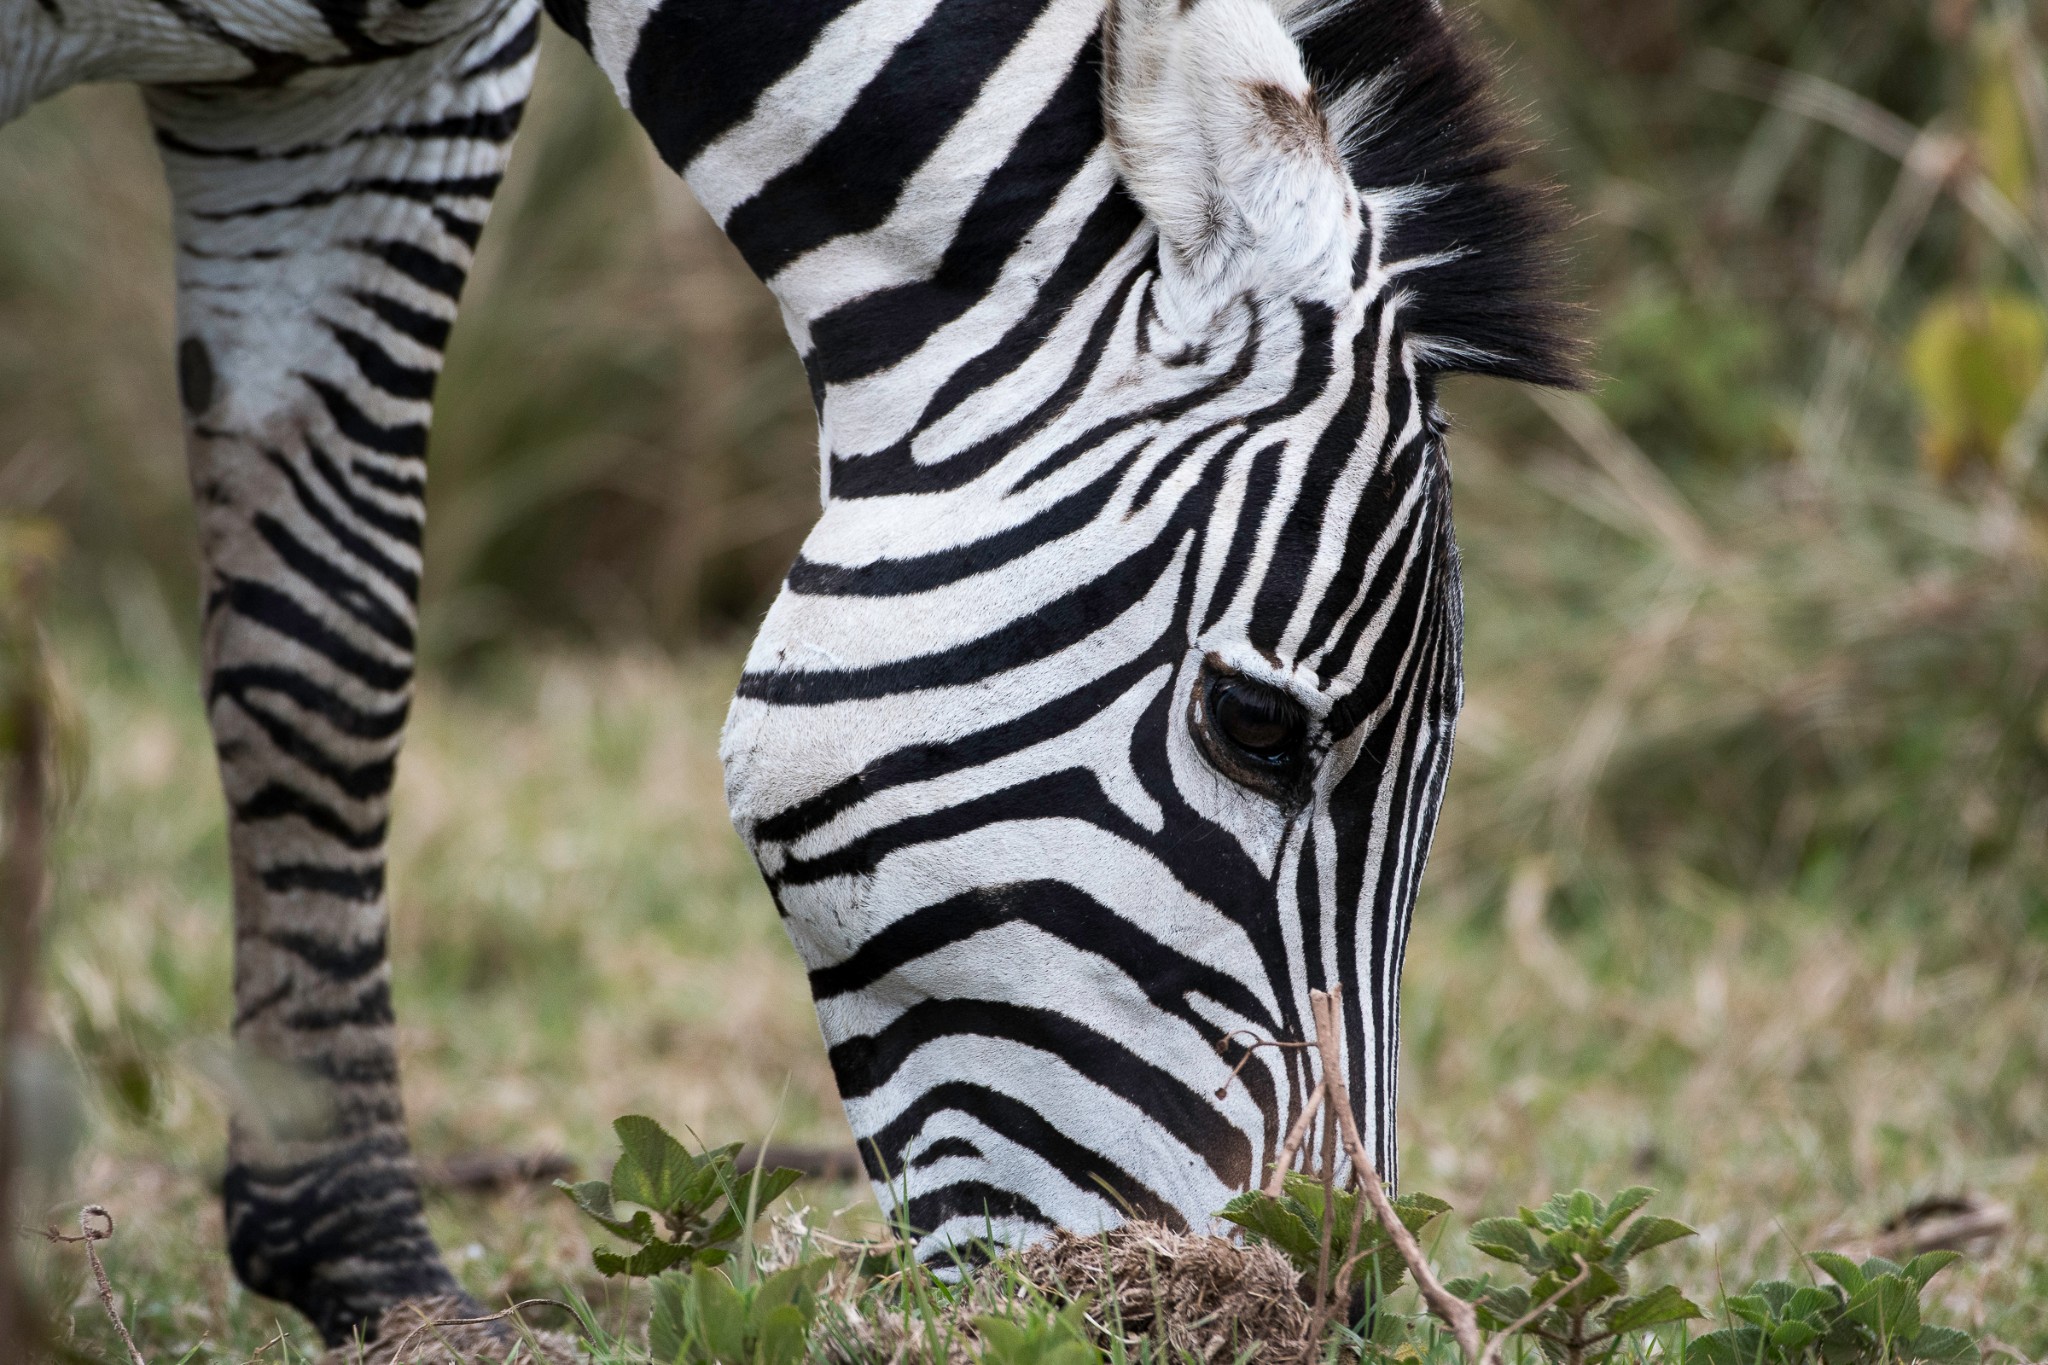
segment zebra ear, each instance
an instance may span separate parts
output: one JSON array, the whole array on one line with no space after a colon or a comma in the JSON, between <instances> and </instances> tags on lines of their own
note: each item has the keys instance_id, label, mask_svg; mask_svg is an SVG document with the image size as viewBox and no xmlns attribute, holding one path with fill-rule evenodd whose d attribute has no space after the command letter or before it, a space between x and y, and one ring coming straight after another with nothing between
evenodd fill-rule
<instances>
[{"instance_id":1,"label":"zebra ear","mask_svg":"<svg viewBox=\"0 0 2048 1365\"><path fill-rule=\"evenodd\" d=\"M1110 0L1104 26L1104 122L1109 148L1124 182L1160 235L1164 301L1189 327L1200 327L1243 292L1277 293L1342 305L1351 292L1353 254L1362 230L1357 191L1296 43L1269 0Z\"/></svg>"}]
</instances>

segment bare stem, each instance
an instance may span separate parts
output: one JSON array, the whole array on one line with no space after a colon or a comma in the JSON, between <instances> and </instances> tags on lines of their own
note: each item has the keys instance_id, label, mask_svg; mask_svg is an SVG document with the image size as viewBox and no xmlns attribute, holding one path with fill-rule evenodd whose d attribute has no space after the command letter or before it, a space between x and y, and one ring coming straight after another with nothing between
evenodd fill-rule
<instances>
[{"instance_id":1,"label":"bare stem","mask_svg":"<svg viewBox=\"0 0 2048 1365\"><path fill-rule=\"evenodd\" d=\"M1324 1086L1319 1082L1311 1091L1301 1112L1287 1132L1264 1192L1276 1200L1284 1195L1284 1175L1290 1171L1305 1141L1309 1127L1325 1096Z\"/></svg>"},{"instance_id":2,"label":"bare stem","mask_svg":"<svg viewBox=\"0 0 2048 1365\"><path fill-rule=\"evenodd\" d=\"M1417 1287L1430 1311L1449 1327L1466 1360L1476 1365L1482 1360L1482 1344L1475 1309L1445 1289L1434 1273L1417 1242L1395 1211L1359 1134L1343 1078L1338 1002L1341 986L1326 992L1310 991L1310 1000L1322 1068L1323 1086L1327 1088L1353 1168L1376 1217L1416 1281Z\"/></svg>"},{"instance_id":3,"label":"bare stem","mask_svg":"<svg viewBox=\"0 0 2048 1365\"><path fill-rule=\"evenodd\" d=\"M93 1204L84 1206L79 1215L80 1236L70 1236L58 1233L53 1226L43 1234L53 1242L82 1243L98 1289L98 1294L106 1314L125 1346L132 1365L147 1365L147 1361L138 1350L121 1317L115 1302L111 1283L96 1249L96 1243L110 1239L115 1233L115 1221L110 1211L103 1206ZM95 1217L104 1221L104 1227L94 1227L92 1221Z\"/></svg>"}]
</instances>

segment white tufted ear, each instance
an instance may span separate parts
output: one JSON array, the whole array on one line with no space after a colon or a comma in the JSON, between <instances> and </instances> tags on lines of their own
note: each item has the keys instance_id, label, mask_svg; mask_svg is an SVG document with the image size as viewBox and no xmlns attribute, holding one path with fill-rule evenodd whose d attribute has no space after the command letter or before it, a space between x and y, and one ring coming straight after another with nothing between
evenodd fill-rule
<instances>
[{"instance_id":1,"label":"white tufted ear","mask_svg":"<svg viewBox=\"0 0 2048 1365\"><path fill-rule=\"evenodd\" d=\"M1109 147L1125 183L1161 236L1165 320L1197 329L1244 291L1311 299L1341 307L1351 293L1352 257L1361 229L1358 196L1332 125L1305 71L1300 51L1270 0L1111 0L1104 31L1105 71L1104 114Z\"/></svg>"}]
</instances>

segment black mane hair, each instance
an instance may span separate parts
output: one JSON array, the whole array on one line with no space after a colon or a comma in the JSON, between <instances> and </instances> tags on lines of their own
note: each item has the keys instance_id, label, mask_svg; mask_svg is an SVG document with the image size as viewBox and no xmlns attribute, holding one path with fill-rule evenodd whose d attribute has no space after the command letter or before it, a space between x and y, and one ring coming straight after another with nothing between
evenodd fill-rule
<instances>
[{"instance_id":1,"label":"black mane hair","mask_svg":"<svg viewBox=\"0 0 2048 1365\"><path fill-rule=\"evenodd\" d=\"M1411 274L1413 296L1405 311L1415 335L1442 343L1431 367L1440 373L1477 373L1551 386L1583 386L1583 346L1574 333L1581 310L1563 301L1560 237L1568 222L1554 188L1511 181L1505 174L1523 149L1492 92L1491 67L1475 55L1476 40L1453 22L1435 0L1314 0L1296 7L1295 36L1326 109L1351 100L1365 103L1364 130L1347 149L1351 173L1362 191L1409 189L1428 198L1398 217L1385 252L1390 261L1439 254L1446 258Z\"/></svg>"}]
</instances>

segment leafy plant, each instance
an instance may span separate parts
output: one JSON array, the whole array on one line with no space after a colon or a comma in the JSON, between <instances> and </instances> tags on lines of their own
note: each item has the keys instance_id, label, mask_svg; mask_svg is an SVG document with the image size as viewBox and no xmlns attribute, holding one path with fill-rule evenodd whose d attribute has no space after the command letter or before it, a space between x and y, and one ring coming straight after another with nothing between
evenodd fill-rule
<instances>
[{"instance_id":1,"label":"leafy plant","mask_svg":"<svg viewBox=\"0 0 2048 1365\"><path fill-rule=\"evenodd\" d=\"M1103 1355L1091 1338L1085 1324L1086 1302L1077 1302L1056 1310L1044 1304L1025 1304L1017 1316L983 1315L973 1320L984 1344L978 1358L985 1365L1099 1365Z\"/></svg>"},{"instance_id":2,"label":"leafy plant","mask_svg":"<svg viewBox=\"0 0 2048 1365\"><path fill-rule=\"evenodd\" d=\"M817 1312L817 1289L834 1263L827 1257L800 1262L739 1287L718 1267L700 1261L689 1271L671 1270L654 1280L654 1305L649 1327L649 1349L654 1360L662 1365L795 1365L807 1356L810 1331Z\"/></svg>"},{"instance_id":3,"label":"leafy plant","mask_svg":"<svg viewBox=\"0 0 2048 1365\"><path fill-rule=\"evenodd\" d=\"M1500 1332L1530 1319L1521 1329L1537 1339L1547 1357L1570 1365L1632 1333L1705 1315L1675 1287L1666 1283L1632 1295L1630 1261L1653 1248L1694 1234L1693 1228L1670 1218L1638 1215L1655 1191L1635 1186L1604 1202L1585 1190L1554 1197L1537 1210L1522 1209L1518 1218L1490 1218L1475 1224L1470 1235L1474 1247L1491 1257L1515 1266L1531 1278L1530 1285L1493 1285L1487 1278L1454 1280L1445 1287L1475 1305L1482 1328Z\"/></svg>"},{"instance_id":4,"label":"leafy plant","mask_svg":"<svg viewBox=\"0 0 2048 1365\"><path fill-rule=\"evenodd\" d=\"M631 1115L617 1119L613 1126L623 1148L608 1181L555 1182L587 1216L639 1249L625 1256L604 1248L594 1249L592 1259L599 1272L607 1276L650 1277L680 1265L715 1267L731 1257L727 1247L744 1232L752 1212L765 1206L801 1178L799 1172L787 1169L761 1170L742 1175L735 1164L740 1144L731 1144L694 1155L650 1117ZM625 1205L637 1206L630 1217L623 1216Z\"/></svg>"},{"instance_id":5,"label":"leafy plant","mask_svg":"<svg viewBox=\"0 0 2048 1365\"><path fill-rule=\"evenodd\" d=\"M1889 1362L1927 1362L1931 1365L1975 1365L1980 1352L1967 1333L1923 1322L1919 1298L1933 1276L1960 1257L1953 1251L1927 1252L1903 1266L1875 1256L1859 1264L1836 1253L1813 1253L1809 1258L1835 1283L1802 1287L1783 1281L1761 1281L1745 1294L1725 1299L1724 1309L1741 1324L1703 1335L1688 1348L1688 1365L1884 1365Z\"/></svg>"},{"instance_id":6,"label":"leafy plant","mask_svg":"<svg viewBox=\"0 0 2048 1365\"><path fill-rule=\"evenodd\" d=\"M1359 1257L1353 1272L1331 1288L1340 1299L1354 1283L1382 1299L1400 1287L1407 1270L1386 1232L1367 1211L1355 1249L1350 1242L1353 1227L1360 1225L1358 1205L1363 1196L1357 1191L1327 1189L1319 1180L1299 1172L1288 1172L1283 1180L1283 1194L1278 1199L1258 1189L1235 1196L1217 1215L1285 1253L1299 1272L1311 1281L1320 1273L1326 1217L1328 1222L1329 1248L1328 1265L1334 1273ZM1393 1199L1394 1208L1409 1231L1417 1234L1452 1207L1431 1194L1411 1193Z\"/></svg>"}]
</instances>

